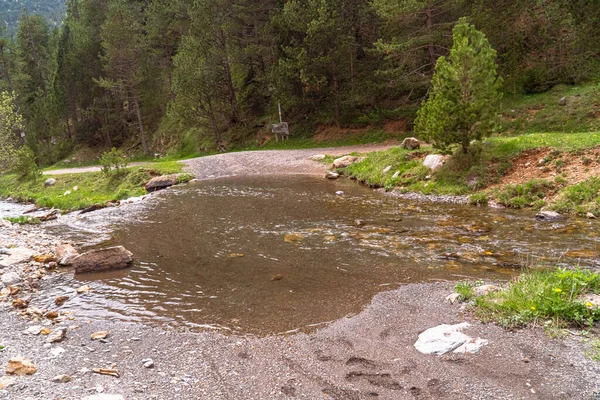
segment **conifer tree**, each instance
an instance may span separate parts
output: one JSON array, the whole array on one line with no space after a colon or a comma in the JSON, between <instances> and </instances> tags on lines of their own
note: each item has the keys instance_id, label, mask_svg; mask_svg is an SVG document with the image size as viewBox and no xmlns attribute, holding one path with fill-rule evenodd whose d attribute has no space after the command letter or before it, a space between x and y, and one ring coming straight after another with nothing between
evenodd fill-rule
<instances>
[{"instance_id":1,"label":"conifer tree","mask_svg":"<svg viewBox=\"0 0 600 400\"><path fill-rule=\"evenodd\" d=\"M430 96L422 105L418 113L415 129L416 133L426 139L432 141L435 146L444 149L453 144L460 145L464 153L468 153L469 146L472 140L479 140L490 134L497 104L501 97L500 89L501 79L497 73L496 52L490 45L484 34L467 22L466 18L462 18L453 30L453 44L449 57L440 57L436 64L436 71L433 78Z\"/></svg>"}]
</instances>

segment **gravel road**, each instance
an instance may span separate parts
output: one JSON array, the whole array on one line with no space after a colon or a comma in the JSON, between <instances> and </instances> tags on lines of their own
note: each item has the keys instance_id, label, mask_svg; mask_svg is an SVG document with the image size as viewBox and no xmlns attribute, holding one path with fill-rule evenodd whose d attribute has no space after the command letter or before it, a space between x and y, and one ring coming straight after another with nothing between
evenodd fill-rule
<instances>
[{"instance_id":1,"label":"gravel road","mask_svg":"<svg viewBox=\"0 0 600 400\"><path fill-rule=\"evenodd\" d=\"M316 154L343 155L355 152L365 153L374 151L385 150L399 143L393 144L371 144L341 147L294 150L271 150L236 152L196 158L182 161L187 166L187 170L197 175L199 179L205 179L236 175L277 174L307 174L325 172L325 167L308 159L311 156ZM97 172L101 171L101 167L97 166L70 168L48 171L44 171L44 175L59 175L79 173ZM150 164L146 162L134 162L128 166L141 166Z\"/></svg>"},{"instance_id":2,"label":"gravel road","mask_svg":"<svg viewBox=\"0 0 600 400\"><path fill-rule=\"evenodd\" d=\"M395 144L376 144L331 148L306 149L302 150L278 150L237 152L197 158L184 161L186 171L195 174L199 180L231 176L248 175L295 174L314 174L325 173L327 167L323 164L308 159L314 155L325 154L335 156L341 156L355 152L362 153L385 150L399 144Z\"/></svg>"}]
</instances>

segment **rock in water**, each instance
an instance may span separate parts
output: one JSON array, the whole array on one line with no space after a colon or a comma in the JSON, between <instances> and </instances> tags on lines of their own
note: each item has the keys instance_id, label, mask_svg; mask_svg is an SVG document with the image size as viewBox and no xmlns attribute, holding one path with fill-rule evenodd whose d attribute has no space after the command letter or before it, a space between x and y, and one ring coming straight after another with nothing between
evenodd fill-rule
<instances>
[{"instance_id":1,"label":"rock in water","mask_svg":"<svg viewBox=\"0 0 600 400\"><path fill-rule=\"evenodd\" d=\"M121 246L117 246L108 248L93 250L80 255L73 259L72 264L76 274L79 273L98 272L123 269L129 267L133 261L133 254Z\"/></svg>"},{"instance_id":2,"label":"rock in water","mask_svg":"<svg viewBox=\"0 0 600 400\"><path fill-rule=\"evenodd\" d=\"M79 254L73 246L69 244L63 244L56 247L56 257L58 264L62 266L66 266L71 265L73 259L77 257Z\"/></svg>"},{"instance_id":3,"label":"rock in water","mask_svg":"<svg viewBox=\"0 0 600 400\"><path fill-rule=\"evenodd\" d=\"M416 138L412 137L411 137L404 139L404 140L401 145L401 147L409 150L420 149L421 145L420 141Z\"/></svg>"},{"instance_id":4,"label":"rock in water","mask_svg":"<svg viewBox=\"0 0 600 400\"><path fill-rule=\"evenodd\" d=\"M334 160L332 167L334 169L342 168L346 168L351 165L358 162L364 160L359 157L353 156L345 156Z\"/></svg>"},{"instance_id":5,"label":"rock in water","mask_svg":"<svg viewBox=\"0 0 600 400\"><path fill-rule=\"evenodd\" d=\"M326 174L326 178L332 180L338 179L341 176L337 173L332 171L327 171Z\"/></svg>"},{"instance_id":6,"label":"rock in water","mask_svg":"<svg viewBox=\"0 0 600 400\"><path fill-rule=\"evenodd\" d=\"M177 175L167 175L163 176L159 176L152 179L147 183L145 187L148 192L152 192L160 190L165 189L174 185L177 183Z\"/></svg>"},{"instance_id":7,"label":"rock in water","mask_svg":"<svg viewBox=\"0 0 600 400\"><path fill-rule=\"evenodd\" d=\"M44 183L45 186L47 187L54 186L56 183L57 182L56 179L52 178L48 178Z\"/></svg>"},{"instance_id":8,"label":"rock in water","mask_svg":"<svg viewBox=\"0 0 600 400\"><path fill-rule=\"evenodd\" d=\"M428 155L425 159L423 163L423 165L433 171L435 171L444 165L444 164L447 160L447 156L439 155Z\"/></svg>"},{"instance_id":9,"label":"rock in water","mask_svg":"<svg viewBox=\"0 0 600 400\"><path fill-rule=\"evenodd\" d=\"M541 211L536 215L536 219L544 221L552 221L561 219L565 218L562 215L556 212L552 211Z\"/></svg>"},{"instance_id":10,"label":"rock in water","mask_svg":"<svg viewBox=\"0 0 600 400\"><path fill-rule=\"evenodd\" d=\"M28 375L34 375L37 371L37 367L29 360L25 358L21 357L17 357L9 360L8 365L6 369L6 373L12 375L17 375L21 376Z\"/></svg>"}]
</instances>

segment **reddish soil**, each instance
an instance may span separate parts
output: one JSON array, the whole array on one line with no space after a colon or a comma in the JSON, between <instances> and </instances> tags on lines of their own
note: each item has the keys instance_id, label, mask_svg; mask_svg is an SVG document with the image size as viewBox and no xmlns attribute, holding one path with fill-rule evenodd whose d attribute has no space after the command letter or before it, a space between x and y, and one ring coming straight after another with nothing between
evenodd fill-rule
<instances>
[{"instance_id":1,"label":"reddish soil","mask_svg":"<svg viewBox=\"0 0 600 400\"><path fill-rule=\"evenodd\" d=\"M561 176L565 178L568 184L572 185L586 180L591 177L600 175L600 147L583 151L570 153L563 152L559 153L554 152L550 149L544 148L533 149L522 153L518 158L513 161L513 165L507 175L503 177L498 186L510 184L521 184L529 181L533 179L540 179L553 180L556 176Z\"/></svg>"}]
</instances>

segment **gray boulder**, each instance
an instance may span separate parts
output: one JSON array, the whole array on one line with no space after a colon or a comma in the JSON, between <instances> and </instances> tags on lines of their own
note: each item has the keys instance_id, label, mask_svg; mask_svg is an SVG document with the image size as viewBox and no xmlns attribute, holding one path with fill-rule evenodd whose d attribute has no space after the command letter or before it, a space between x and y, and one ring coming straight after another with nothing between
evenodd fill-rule
<instances>
[{"instance_id":1,"label":"gray boulder","mask_svg":"<svg viewBox=\"0 0 600 400\"><path fill-rule=\"evenodd\" d=\"M44 182L44 186L47 187L54 186L56 183L57 182L55 178L49 178Z\"/></svg>"},{"instance_id":2,"label":"gray boulder","mask_svg":"<svg viewBox=\"0 0 600 400\"><path fill-rule=\"evenodd\" d=\"M409 137L409 138L404 139L403 143L402 141L401 147L410 150L418 149L421 147L421 143L418 139L413 137Z\"/></svg>"},{"instance_id":3,"label":"gray boulder","mask_svg":"<svg viewBox=\"0 0 600 400\"><path fill-rule=\"evenodd\" d=\"M561 106L566 106L567 104L567 98L565 97L563 97L559 100L558 105Z\"/></svg>"},{"instance_id":4,"label":"gray boulder","mask_svg":"<svg viewBox=\"0 0 600 400\"><path fill-rule=\"evenodd\" d=\"M542 221L552 221L564 219L564 216L556 212L552 211L541 211L536 215L536 219Z\"/></svg>"},{"instance_id":5,"label":"gray boulder","mask_svg":"<svg viewBox=\"0 0 600 400\"><path fill-rule=\"evenodd\" d=\"M71 261L76 274L81 273L101 272L128 268L133 263L133 254L121 246L107 248L94 250L82 254L76 257Z\"/></svg>"},{"instance_id":6,"label":"gray boulder","mask_svg":"<svg viewBox=\"0 0 600 400\"><path fill-rule=\"evenodd\" d=\"M177 175L167 175L163 176L159 176L152 179L147 183L145 187L148 192L152 192L160 190L165 189L174 185L177 183Z\"/></svg>"},{"instance_id":7,"label":"gray boulder","mask_svg":"<svg viewBox=\"0 0 600 400\"><path fill-rule=\"evenodd\" d=\"M428 168L432 171L436 171L437 170L444 165L448 158L447 156L439 155L428 155L425 159L423 163L424 166Z\"/></svg>"},{"instance_id":8,"label":"gray boulder","mask_svg":"<svg viewBox=\"0 0 600 400\"><path fill-rule=\"evenodd\" d=\"M354 156L345 156L334 160L332 167L334 169L342 168L346 168L351 165L353 164L364 160L364 158L362 158Z\"/></svg>"},{"instance_id":9,"label":"gray boulder","mask_svg":"<svg viewBox=\"0 0 600 400\"><path fill-rule=\"evenodd\" d=\"M327 171L326 174L326 178L332 180L338 179L340 176L341 175L333 171Z\"/></svg>"}]
</instances>

